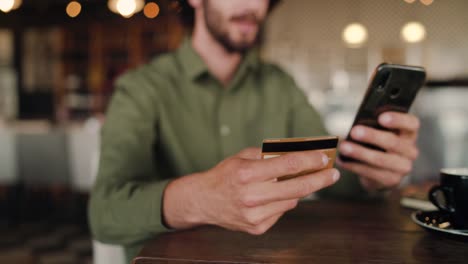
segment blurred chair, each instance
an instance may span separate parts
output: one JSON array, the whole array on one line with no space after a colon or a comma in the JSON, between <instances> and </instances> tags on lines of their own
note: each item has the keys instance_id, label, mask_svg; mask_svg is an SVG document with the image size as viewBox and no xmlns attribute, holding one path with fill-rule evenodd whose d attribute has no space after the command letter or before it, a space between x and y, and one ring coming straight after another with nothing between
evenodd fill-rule
<instances>
[{"instance_id":1,"label":"blurred chair","mask_svg":"<svg viewBox=\"0 0 468 264\"><path fill-rule=\"evenodd\" d=\"M0 185L7 186L17 183L18 179L16 159L16 138L14 132L5 128L0 128Z\"/></svg>"},{"instance_id":2,"label":"blurred chair","mask_svg":"<svg viewBox=\"0 0 468 264\"><path fill-rule=\"evenodd\" d=\"M16 206L17 202L17 185L19 181L18 177L16 159L16 141L14 132L0 125L0 211L0 220L6 220L8 224L12 224L16 223L19 214Z\"/></svg>"},{"instance_id":3,"label":"blurred chair","mask_svg":"<svg viewBox=\"0 0 468 264\"><path fill-rule=\"evenodd\" d=\"M95 240L93 240L93 263L96 264L125 264L125 257L124 252L122 247L120 246L105 244Z\"/></svg>"},{"instance_id":4,"label":"blurred chair","mask_svg":"<svg viewBox=\"0 0 468 264\"><path fill-rule=\"evenodd\" d=\"M12 127L15 132L17 160L18 184L18 192L17 196L18 200L15 206L18 211L18 223L29 221L40 221L44 219L53 219L61 222L69 216L69 212L72 207L68 206L69 188L69 163L66 146L66 135L65 131L59 128L52 128L50 122L46 121L18 121L12 124Z\"/></svg>"},{"instance_id":5,"label":"blurred chair","mask_svg":"<svg viewBox=\"0 0 468 264\"><path fill-rule=\"evenodd\" d=\"M417 142L420 152L418 159L414 163L413 170L409 178L405 179L411 184L418 184L429 181L438 181L438 173L443 164L444 158L442 136L442 132L435 116L422 113L416 113L420 119L420 131Z\"/></svg>"},{"instance_id":6,"label":"blurred chair","mask_svg":"<svg viewBox=\"0 0 468 264\"><path fill-rule=\"evenodd\" d=\"M467 152L466 147L468 147L465 141L467 137L468 133L468 120L467 116L468 112L467 109L455 108L451 109L446 109L443 114L440 114L438 122L442 131L444 135L444 167L465 167L468 165L466 156Z\"/></svg>"},{"instance_id":7,"label":"blurred chair","mask_svg":"<svg viewBox=\"0 0 468 264\"><path fill-rule=\"evenodd\" d=\"M79 192L88 193L92 188L95 177L95 172L93 166L95 167L98 159L97 155L99 147L99 128L93 129L87 129L83 126L74 126L68 130L68 135L67 142L70 159L71 179L71 183L72 189Z\"/></svg>"},{"instance_id":8,"label":"blurred chair","mask_svg":"<svg viewBox=\"0 0 468 264\"><path fill-rule=\"evenodd\" d=\"M430 89L423 89L418 96L414 107L421 119L420 135L418 139L418 145L420 148L420 157L415 164L414 174L415 178L412 182L420 182L424 180L430 180L437 181L440 167L464 167L468 165L467 151L468 147L468 104L465 103L468 96L468 89L465 88L443 86Z\"/></svg>"},{"instance_id":9,"label":"blurred chair","mask_svg":"<svg viewBox=\"0 0 468 264\"><path fill-rule=\"evenodd\" d=\"M52 129L44 131L17 131L16 137L18 158L18 167L21 180L27 186L34 186L36 187L52 185L67 185L69 181L69 163L66 140L66 132L59 129Z\"/></svg>"}]
</instances>

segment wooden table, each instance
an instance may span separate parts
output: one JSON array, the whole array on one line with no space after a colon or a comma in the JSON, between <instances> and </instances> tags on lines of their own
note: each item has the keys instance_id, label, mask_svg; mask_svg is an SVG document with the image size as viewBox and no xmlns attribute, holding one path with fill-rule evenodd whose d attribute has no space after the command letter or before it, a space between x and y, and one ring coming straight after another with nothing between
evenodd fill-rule
<instances>
[{"instance_id":1,"label":"wooden table","mask_svg":"<svg viewBox=\"0 0 468 264\"><path fill-rule=\"evenodd\" d=\"M283 216L277 224L264 235L254 236L238 232L227 231L217 227L207 226L191 230L162 234L148 243L134 260L134 264L163 263L323 263L329 264L334 263L468 263L468 243L430 233L413 223L410 217L412 210L401 208L397 198L386 201L374 202L331 201L327 200L302 202L297 208Z\"/></svg>"}]
</instances>

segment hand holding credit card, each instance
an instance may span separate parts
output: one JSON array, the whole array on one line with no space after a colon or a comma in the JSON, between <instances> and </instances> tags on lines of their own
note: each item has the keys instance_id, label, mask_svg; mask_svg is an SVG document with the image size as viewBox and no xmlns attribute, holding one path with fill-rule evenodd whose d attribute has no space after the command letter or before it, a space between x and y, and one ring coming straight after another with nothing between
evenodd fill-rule
<instances>
[{"instance_id":1,"label":"hand holding credit card","mask_svg":"<svg viewBox=\"0 0 468 264\"><path fill-rule=\"evenodd\" d=\"M338 136L322 136L320 137L290 138L266 139L263 141L262 148L262 158L265 159L277 157L284 154L292 152L302 151L315 150L321 151L327 155L329 160L328 165L324 168L333 168L334 163L336 155L336 149L338 141ZM297 177L308 172L295 175L289 175L277 179L279 180L284 180Z\"/></svg>"},{"instance_id":2,"label":"hand holding credit card","mask_svg":"<svg viewBox=\"0 0 468 264\"><path fill-rule=\"evenodd\" d=\"M180 202L180 190L188 190L190 206L183 208L190 213L190 218L196 220L182 221L178 215L179 211L169 211L170 226L182 228L192 227L198 223L216 225L232 230L237 230L255 234L262 234L267 230L287 211L291 210L297 206L299 200L336 183L340 177L339 171L332 167L335 154L335 149L338 137L317 138L267 139L263 145L263 150L255 147L243 149L236 154L225 159L209 170L178 178L170 183L166 188L165 205ZM171 208L169 205L163 208ZM279 156L275 158L267 157Z\"/></svg>"}]
</instances>

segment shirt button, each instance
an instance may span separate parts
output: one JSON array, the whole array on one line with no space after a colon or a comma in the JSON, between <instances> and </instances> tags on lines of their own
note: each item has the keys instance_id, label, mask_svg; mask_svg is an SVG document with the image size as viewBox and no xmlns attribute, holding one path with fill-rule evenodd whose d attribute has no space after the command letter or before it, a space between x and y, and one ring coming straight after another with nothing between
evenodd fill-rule
<instances>
[{"instance_id":1,"label":"shirt button","mask_svg":"<svg viewBox=\"0 0 468 264\"><path fill-rule=\"evenodd\" d=\"M220 132L222 136L227 136L229 135L231 131L229 127L226 125L222 125L220 128Z\"/></svg>"}]
</instances>

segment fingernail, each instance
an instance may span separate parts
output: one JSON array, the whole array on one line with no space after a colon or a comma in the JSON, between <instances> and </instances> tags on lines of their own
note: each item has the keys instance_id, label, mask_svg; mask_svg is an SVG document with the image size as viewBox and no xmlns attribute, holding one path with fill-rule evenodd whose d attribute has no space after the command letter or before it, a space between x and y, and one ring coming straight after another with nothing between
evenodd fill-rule
<instances>
[{"instance_id":1,"label":"fingernail","mask_svg":"<svg viewBox=\"0 0 468 264\"><path fill-rule=\"evenodd\" d=\"M349 144L345 143L342 143L340 147L340 151L343 153L348 154L352 152L352 148Z\"/></svg>"},{"instance_id":2,"label":"fingernail","mask_svg":"<svg viewBox=\"0 0 468 264\"><path fill-rule=\"evenodd\" d=\"M322 154L322 161L324 166L328 164L329 160L328 156L324 154Z\"/></svg>"},{"instance_id":3,"label":"fingernail","mask_svg":"<svg viewBox=\"0 0 468 264\"><path fill-rule=\"evenodd\" d=\"M365 134L365 132L363 128L361 127L357 127L355 128L354 129L353 134L355 138L363 138Z\"/></svg>"},{"instance_id":4,"label":"fingernail","mask_svg":"<svg viewBox=\"0 0 468 264\"><path fill-rule=\"evenodd\" d=\"M333 181L336 182L340 177L340 172L339 174L338 170L334 170L332 177Z\"/></svg>"},{"instance_id":5,"label":"fingernail","mask_svg":"<svg viewBox=\"0 0 468 264\"><path fill-rule=\"evenodd\" d=\"M383 114L380 119L381 122L387 124L389 124L390 123L392 119L391 115L387 114Z\"/></svg>"}]
</instances>

